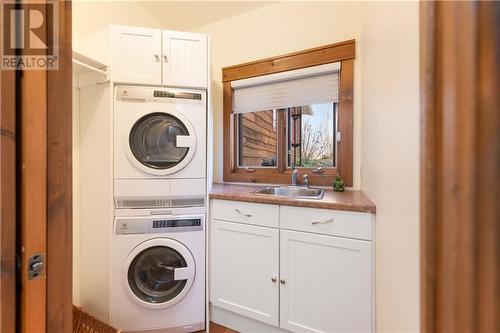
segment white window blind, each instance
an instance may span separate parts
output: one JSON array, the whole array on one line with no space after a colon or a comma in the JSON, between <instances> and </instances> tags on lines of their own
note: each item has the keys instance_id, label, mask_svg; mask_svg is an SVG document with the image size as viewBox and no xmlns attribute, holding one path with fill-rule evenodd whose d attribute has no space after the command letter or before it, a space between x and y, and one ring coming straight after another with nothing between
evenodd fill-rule
<instances>
[{"instance_id":1,"label":"white window blind","mask_svg":"<svg viewBox=\"0 0 500 333\"><path fill-rule=\"evenodd\" d=\"M234 81L230 82L234 90L233 99L233 113L242 113L268 110L330 102L338 102L339 78L340 63L321 65L297 70Z\"/></svg>"}]
</instances>

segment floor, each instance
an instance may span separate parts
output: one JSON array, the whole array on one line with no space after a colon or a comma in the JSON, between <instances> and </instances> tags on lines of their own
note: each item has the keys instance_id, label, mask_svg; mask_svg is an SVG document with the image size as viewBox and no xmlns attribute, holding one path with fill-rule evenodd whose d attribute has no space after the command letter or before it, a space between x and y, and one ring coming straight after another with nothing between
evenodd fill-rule
<instances>
[{"instance_id":1,"label":"floor","mask_svg":"<svg viewBox=\"0 0 500 333\"><path fill-rule=\"evenodd\" d=\"M210 333L238 333L238 332L221 325L211 322L210 323ZM200 331L200 333L203 332L207 332L205 331Z\"/></svg>"}]
</instances>

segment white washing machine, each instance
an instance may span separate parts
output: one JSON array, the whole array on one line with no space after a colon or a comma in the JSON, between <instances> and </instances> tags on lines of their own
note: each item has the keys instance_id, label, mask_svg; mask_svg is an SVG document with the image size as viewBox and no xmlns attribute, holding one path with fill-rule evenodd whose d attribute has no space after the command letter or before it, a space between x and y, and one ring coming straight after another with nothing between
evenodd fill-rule
<instances>
[{"instance_id":1,"label":"white washing machine","mask_svg":"<svg viewBox=\"0 0 500 333\"><path fill-rule=\"evenodd\" d=\"M111 294L110 311L112 325L126 332L146 332L150 333L191 332L205 330L205 215L200 208L189 213L183 208L167 215L127 216L115 218L112 247Z\"/></svg>"},{"instance_id":2,"label":"white washing machine","mask_svg":"<svg viewBox=\"0 0 500 333\"><path fill-rule=\"evenodd\" d=\"M114 105L114 190L115 208L144 208L201 206L205 205L206 169L206 114L207 110L206 91L198 90L135 86L116 86Z\"/></svg>"}]
</instances>

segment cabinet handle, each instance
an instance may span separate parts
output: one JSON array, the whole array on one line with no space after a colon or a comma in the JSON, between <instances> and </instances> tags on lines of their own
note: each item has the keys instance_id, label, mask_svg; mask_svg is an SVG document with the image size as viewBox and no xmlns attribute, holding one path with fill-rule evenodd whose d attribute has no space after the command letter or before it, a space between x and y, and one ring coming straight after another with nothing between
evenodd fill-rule
<instances>
[{"instance_id":1,"label":"cabinet handle","mask_svg":"<svg viewBox=\"0 0 500 333\"><path fill-rule=\"evenodd\" d=\"M281 280L280 278L280 283L283 285L287 284L286 283L286 281L283 277Z\"/></svg>"},{"instance_id":2,"label":"cabinet handle","mask_svg":"<svg viewBox=\"0 0 500 333\"><path fill-rule=\"evenodd\" d=\"M160 61L160 58L158 54L154 54L155 61L158 61L156 62Z\"/></svg>"},{"instance_id":3,"label":"cabinet handle","mask_svg":"<svg viewBox=\"0 0 500 333\"><path fill-rule=\"evenodd\" d=\"M235 208L235 211L240 214L246 217L252 217L252 214L246 213L241 210L237 208Z\"/></svg>"},{"instance_id":4,"label":"cabinet handle","mask_svg":"<svg viewBox=\"0 0 500 333\"><path fill-rule=\"evenodd\" d=\"M332 218L329 219L324 221L314 221L310 223L314 225L320 224L324 224L331 223L335 220Z\"/></svg>"},{"instance_id":5,"label":"cabinet handle","mask_svg":"<svg viewBox=\"0 0 500 333\"><path fill-rule=\"evenodd\" d=\"M272 277L271 280L274 284L275 283L277 282L277 278L276 277Z\"/></svg>"},{"instance_id":6,"label":"cabinet handle","mask_svg":"<svg viewBox=\"0 0 500 333\"><path fill-rule=\"evenodd\" d=\"M164 62L168 62L168 56L167 55L163 55Z\"/></svg>"}]
</instances>

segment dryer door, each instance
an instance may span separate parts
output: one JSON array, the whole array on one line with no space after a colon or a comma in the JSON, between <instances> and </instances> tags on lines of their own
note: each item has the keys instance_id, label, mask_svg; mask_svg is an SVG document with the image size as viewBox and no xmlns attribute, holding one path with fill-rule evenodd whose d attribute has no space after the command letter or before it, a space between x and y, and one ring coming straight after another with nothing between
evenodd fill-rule
<instances>
[{"instance_id":1,"label":"dryer door","mask_svg":"<svg viewBox=\"0 0 500 333\"><path fill-rule=\"evenodd\" d=\"M157 175L168 175L177 172L185 167L191 160L194 154L196 147L196 137L192 126L189 121L179 114L175 114L160 112L154 112L146 115L137 120L130 130L129 134L127 151L130 159L138 168L150 174Z\"/></svg>"},{"instance_id":2,"label":"dryer door","mask_svg":"<svg viewBox=\"0 0 500 333\"><path fill-rule=\"evenodd\" d=\"M195 278L195 265L194 260L189 250L183 245L177 241L167 238L156 238L147 241L134 248L127 258L122 273L124 286L132 299L142 306L150 308L162 308L172 306L184 298L188 292Z\"/></svg>"}]
</instances>

